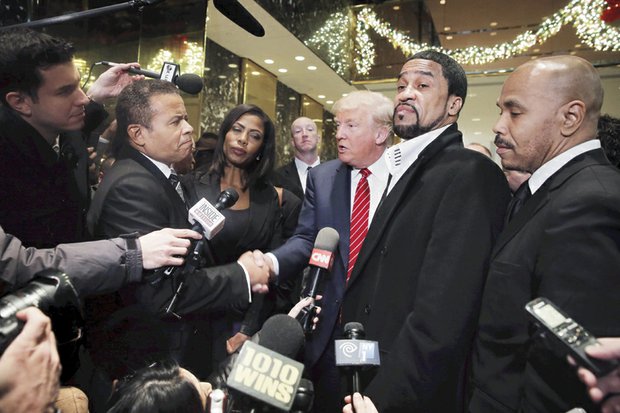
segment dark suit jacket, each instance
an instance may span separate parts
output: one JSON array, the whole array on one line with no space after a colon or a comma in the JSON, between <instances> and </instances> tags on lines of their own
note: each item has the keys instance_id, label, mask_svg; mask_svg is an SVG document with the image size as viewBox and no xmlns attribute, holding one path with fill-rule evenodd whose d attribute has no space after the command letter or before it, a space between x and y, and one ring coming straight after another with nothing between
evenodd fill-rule
<instances>
[{"instance_id":1,"label":"dark suit jacket","mask_svg":"<svg viewBox=\"0 0 620 413\"><path fill-rule=\"evenodd\" d=\"M366 385L363 393L371 397L381 412L455 412L459 407L459 384L464 363L474 335L486 272L492 247L501 228L509 196L507 182L499 167L483 155L463 148L462 137L455 123L426 148L396 184L375 214L345 293L342 317L342 323L357 321L365 327L367 339L379 341L381 364L375 377L370 374L363 380Z\"/></svg>"},{"instance_id":2,"label":"dark suit jacket","mask_svg":"<svg viewBox=\"0 0 620 413\"><path fill-rule=\"evenodd\" d=\"M570 161L547 181L522 208L506 227L494 250L484 295L473 361L474 389L470 407L471 412L563 412L580 405L590 413L598 410L589 401L583 386L564 358L555 356L537 340L531 341L534 330L523 309L527 302L539 296L547 297L596 336L620 336L620 301L617 294L620 288L620 173L606 160L602 150L587 152Z\"/></svg>"},{"instance_id":3,"label":"dark suit jacket","mask_svg":"<svg viewBox=\"0 0 620 413\"><path fill-rule=\"evenodd\" d=\"M88 155L81 131L60 134L60 159L50 145L35 129L9 108L0 106L0 188L0 223L6 231L19 238L26 246L41 248L54 247L61 243L83 241L86 237L85 225L90 196L88 177ZM89 104L87 108L87 117L83 131L86 135L107 115L100 104Z\"/></svg>"},{"instance_id":4,"label":"dark suit jacket","mask_svg":"<svg viewBox=\"0 0 620 413\"><path fill-rule=\"evenodd\" d=\"M301 199L305 198L303 189L295 163L294 157L290 162L277 169L275 175L273 179L274 185L282 187L290 191Z\"/></svg>"},{"instance_id":5,"label":"dark suit jacket","mask_svg":"<svg viewBox=\"0 0 620 413\"><path fill-rule=\"evenodd\" d=\"M132 148L126 148L115 164L107 173L95 195L88 217L89 228L96 237L111 237L135 231L145 233L165 227L189 228L185 205L161 171L148 159ZM154 276L152 281L121 288L121 306L98 327L104 334L97 344L103 346L97 349L104 360L108 359L115 372L133 368L145 359L172 356L183 362L188 356L184 347L194 328L188 315L180 320L163 316L162 312L176 289L176 280L166 277ZM248 301L248 288L245 274L238 263L198 270L186 277L185 287L175 308L175 313L183 315L206 309L223 309L230 305L240 305ZM107 338L111 343L101 343Z\"/></svg>"},{"instance_id":6,"label":"dark suit jacket","mask_svg":"<svg viewBox=\"0 0 620 413\"><path fill-rule=\"evenodd\" d=\"M330 339L337 321L344 290L349 249L350 201L350 168L338 160L332 160L309 170L305 197L295 233L283 246L273 251L279 262L281 279L286 279L299 274L307 264L318 231L325 227L333 227L340 234L338 253L333 265L332 272L323 282L323 298L321 302L320 326L306 341L305 365L310 366L314 365L327 346L332 345Z\"/></svg>"}]
</instances>

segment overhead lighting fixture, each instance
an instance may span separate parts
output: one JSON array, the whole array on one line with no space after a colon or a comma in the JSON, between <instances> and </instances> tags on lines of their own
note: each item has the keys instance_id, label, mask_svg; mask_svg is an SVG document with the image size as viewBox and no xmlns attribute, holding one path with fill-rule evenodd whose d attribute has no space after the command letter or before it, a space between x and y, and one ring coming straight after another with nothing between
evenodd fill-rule
<instances>
[{"instance_id":1,"label":"overhead lighting fixture","mask_svg":"<svg viewBox=\"0 0 620 413\"><path fill-rule=\"evenodd\" d=\"M296 99L296 97L294 96L290 96L288 99L291 101L295 101Z\"/></svg>"},{"instance_id":2,"label":"overhead lighting fixture","mask_svg":"<svg viewBox=\"0 0 620 413\"><path fill-rule=\"evenodd\" d=\"M444 29L444 31L450 31L451 29L451 27L449 26L445 26Z\"/></svg>"},{"instance_id":3,"label":"overhead lighting fixture","mask_svg":"<svg viewBox=\"0 0 620 413\"><path fill-rule=\"evenodd\" d=\"M332 100L328 100L327 99L326 104L332 104L335 102Z\"/></svg>"},{"instance_id":4,"label":"overhead lighting fixture","mask_svg":"<svg viewBox=\"0 0 620 413\"><path fill-rule=\"evenodd\" d=\"M483 133L479 131L475 131L474 134L475 135L480 135Z\"/></svg>"},{"instance_id":5,"label":"overhead lighting fixture","mask_svg":"<svg viewBox=\"0 0 620 413\"><path fill-rule=\"evenodd\" d=\"M265 58L264 63L269 64L273 64L274 62L274 60L270 59L266 59Z\"/></svg>"},{"instance_id":6,"label":"overhead lighting fixture","mask_svg":"<svg viewBox=\"0 0 620 413\"><path fill-rule=\"evenodd\" d=\"M393 5L393 10L397 11L400 10L400 6L396 5L394 7Z\"/></svg>"},{"instance_id":7,"label":"overhead lighting fixture","mask_svg":"<svg viewBox=\"0 0 620 413\"><path fill-rule=\"evenodd\" d=\"M490 32L490 36L496 36L497 34L497 32Z\"/></svg>"},{"instance_id":8,"label":"overhead lighting fixture","mask_svg":"<svg viewBox=\"0 0 620 413\"><path fill-rule=\"evenodd\" d=\"M446 0L440 0L439 4L441 5L445 5L446 4Z\"/></svg>"},{"instance_id":9,"label":"overhead lighting fixture","mask_svg":"<svg viewBox=\"0 0 620 413\"><path fill-rule=\"evenodd\" d=\"M287 73L288 71L288 69L284 68L280 68L279 67L278 72L283 73Z\"/></svg>"},{"instance_id":10,"label":"overhead lighting fixture","mask_svg":"<svg viewBox=\"0 0 620 413\"><path fill-rule=\"evenodd\" d=\"M300 61L304 61L305 59L305 57L303 56L295 56L295 60Z\"/></svg>"},{"instance_id":11,"label":"overhead lighting fixture","mask_svg":"<svg viewBox=\"0 0 620 413\"><path fill-rule=\"evenodd\" d=\"M466 96L470 98L474 97L477 97L477 94L475 93L471 93Z\"/></svg>"},{"instance_id":12,"label":"overhead lighting fixture","mask_svg":"<svg viewBox=\"0 0 620 413\"><path fill-rule=\"evenodd\" d=\"M304 106L308 106L311 104L308 102L304 102L303 104Z\"/></svg>"},{"instance_id":13,"label":"overhead lighting fixture","mask_svg":"<svg viewBox=\"0 0 620 413\"><path fill-rule=\"evenodd\" d=\"M472 121L474 122L478 122L482 119L478 118L472 118Z\"/></svg>"},{"instance_id":14,"label":"overhead lighting fixture","mask_svg":"<svg viewBox=\"0 0 620 413\"><path fill-rule=\"evenodd\" d=\"M343 92L342 97L344 97L348 96L348 93L344 93Z\"/></svg>"},{"instance_id":15,"label":"overhead lighting fixture","mask_svg":"<svg viewBox=\"0 0 620 413\"><path fill-rule=\"evenodd\" d=\"M494 27L498 26L498 22L493 21L493 22L490 23L491 28L492 27Z\"/></svg>"},{"instance_id":16,"label":"overhead lighting fixture","mask_svg":"<svg viewBox=\"0 0 620 413\"><path fill-rule=\"evenodd\" d=\"M260 72L258 71L253 71L250 73L254 76L259 76L260 74Z\"/></svg>"},{"instance_id":17,"label":"overhead lighting fixture","mask_svg":"<svg viewBox=\"0 0 620 413\"><path fill-rule=\"evenodd\" d=\"M221 79L226 79L226 76L222 75L218 75L218 78Z\"/></svg>"},{"instance_id":18,"label":"overhead lighting fixture","mask_svg":"<svg viewBox=\"0 0 620 413\"><path fill-rule=\"evenodd\" d=\"M237 68L238 66L238 65L234 63L232 63L228 64L228 67L231 68Z\"/></svg>"},{"instance_id":19,"label":"overhead lighting fixture","mask_svg":"<svg viewBox=\"0 0 620 413\"><path fill-rule=\"evenodd\" d=\"M317 67L312 65L311 65L307 67L308 70L313 71L317 70Z\"/></svg>"},{"instance_id":20,"label":"overhead lighting fixture","mask_svg":"<svg viewBox=\"0 0 620 413\"><path fill-rule=\"evenodd\" d=\"M453 38L453 36L452 35L448 35L447 37L446 35L446 40L452 40Z\"/></svg>"},{"instance_id":21,"label":"overhead lighting fixture","mask_svg":"<svg viewBox=\"0 0 620 413\"><path fill-rule=\"evenodd\" d=\"M323 99L327 96L323 95L318 95L319 100L320 99Z\"/></svg>"}]
</instances>

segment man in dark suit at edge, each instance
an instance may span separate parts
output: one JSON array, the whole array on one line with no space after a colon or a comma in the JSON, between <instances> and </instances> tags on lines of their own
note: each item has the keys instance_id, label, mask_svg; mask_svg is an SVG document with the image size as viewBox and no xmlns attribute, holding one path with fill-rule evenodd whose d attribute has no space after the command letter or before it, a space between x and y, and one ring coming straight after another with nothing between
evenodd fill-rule
<instances>
[{"instance_id":1,"label":"man in dark suit at edge","mask_svg":"<svg viewBox=\"0 0 620 413\"><path fill-rule=\"evenodd\" d=\"M522 170L533 174L515 193L515 200L521 199L522 206L517 211L516 200L511 216L495 246L485 288L473 358L473 393L469 408L471 412L564 412L578 406L591 413L601 409L589 400L586 390L563 356L552 353L538 337L523 308L527 302L540 296L546 297L596 336L620 336L620 303L618 299L620 258L620 175L607 159L596 136L603 95L601 80L595 68L586 60L573 56L557 56L534 60L517 68L506 80L497 104L501 115L495 126L497 152L504 168Z\"/></svg>"},{"instance_id":2,"label":"man in dark suit at edge","mask_svg":"<svg viewBox=\"0 0 620 413\"><path fill-rule=\"evenodd\" d=\"M186 156L192 149L192 127L189 123L184 103L179 91L172 83L158 80L137 81L124 90L119 97L116 109L118 135L113 150L117 160L104 179L94 198L88 217L89 229L98 237L112 237L122 233L137 231L142 234L165 226L189 227L187 210L175 183L168 179L175 173L171 165ZM186 285L176 304L175 311L181 318L163 315L163 310L174 294L177 280L163 276L150 283L127 287L121 290L122 306L110 320L105 320L101 331L107 332L117 343L100 342L97 349L102 359L116 375L144 365L144 360L171 357L200 373L200 367L191 364L197 360L194 350L188 349L188 342L199 330L188 314L198 311L247 303L251 298L250 288L257 292L264 292L268 277L268 271L255 266L252 253L242 255L237 263L197 270L185 278Z\"/></svg>"},{"instance_id":3,"label":"man in dark suit at edge","mask_svg":"<svg viewBox=\"0 0 620 413\"><path fill-rule=\"evenodd\" d=\"M294 149L294 158L288 163L279 168L276 172L278 176L275 179L281 186L289 190L303 200L304 195L306 188L306 181L308 172L311 168L320 165L320 159L318 153L318 145L321 138L318 131L316 123L311 119L306 117L299 117L291 124L291 144Z\"/></svg>"},{"instance_id":4,"label":"man in dark suit at edge","mask_svg":"<svg viewBox=\"0 0 620 413\"><path fill-rule=\"evenodd\" d=\"M381 353L381 365L376 372L366 372L362 377L363 394L371 397L380 412L456 412L462 409L464 367L474 334L490 253L502 226L509 193L505 177L498 166L484 155L464 148L456 122L467 93L467 80L463 69L449 56L433 51L421 51L404 64L398 77L394 114L394 132L405 141L388 149L385 154L390 174L387 193L372 222L345 292L342 310L342 324L353 321L360 322L365 328L367 340L378 340Z\"/></svg>"}]
</instances>

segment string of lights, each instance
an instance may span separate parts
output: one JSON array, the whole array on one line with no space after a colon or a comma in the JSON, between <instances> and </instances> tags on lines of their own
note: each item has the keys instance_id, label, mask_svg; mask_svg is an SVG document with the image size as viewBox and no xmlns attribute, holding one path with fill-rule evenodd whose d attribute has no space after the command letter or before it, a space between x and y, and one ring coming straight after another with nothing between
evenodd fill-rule
<instances>
[{"instance_id":1,"label":"string of lights","mask_svg":"<svg viewBox=\"0 0 620 413\"><path fill-rule=\"evenodd\" d=\"M434 49L450 55L461 64L480 65L524 54L527 50L538 44L542 44L560 31L561 28L572 23L577 35L584 44L597 51L620 51L620 32L601 19L601 15L608 6L607 0L571 0L568 5L541 22L536 30L528 30L519 34L511 41L487 47L474 46L460 49L447 49L417 42L405 34L392 28L390 24L382 20L369 8L362 9L357 15L355 39L355 55L353 61L358 74L367 75L375 62L376 54L374 45L369 35L371 29L389 41L394 48L398 48L406 55L411 55L421 50ZM349 27L349 21L342 21L348 17L340 13L327 22L307 43L332 50L346 43L346 33L342 32L342 27ZM335 67L344 67L342 52L330 55L330 66ZM331 61L334 56L339 62Z\"/></svg>"}]
</instances>

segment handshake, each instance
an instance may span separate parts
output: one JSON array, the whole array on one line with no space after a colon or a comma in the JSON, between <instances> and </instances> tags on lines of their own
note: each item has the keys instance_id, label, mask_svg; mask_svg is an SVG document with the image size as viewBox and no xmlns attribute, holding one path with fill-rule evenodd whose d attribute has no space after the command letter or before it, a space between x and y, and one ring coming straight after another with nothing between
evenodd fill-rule
<instances>
[{"instance_id":1,"label":"handshake","mask_svg":"<svg viewBox=\"0 0 620 413\"><path fill-rule=\"evenodd\" d=\"M244 269L248 275L252 291L255 293L264 293L268 292L268 282L275 277L274 266L273 262L269 257L258 250L248 251L241 255L237 261Z\"/></svg>"}]
</instances>

